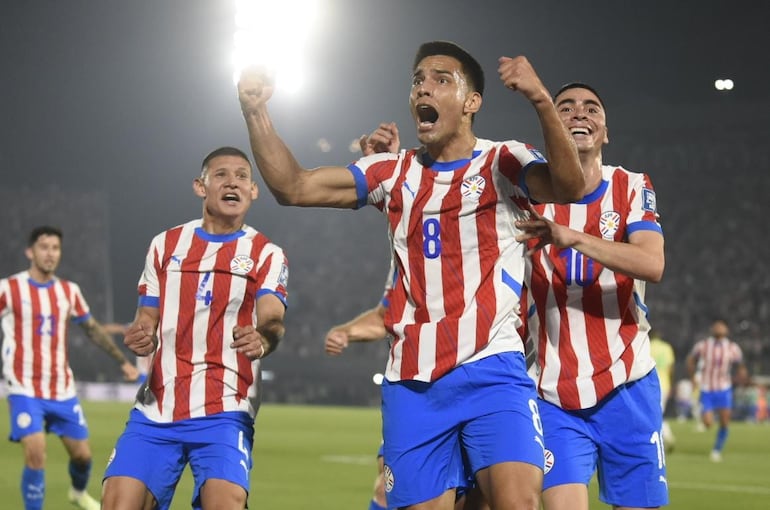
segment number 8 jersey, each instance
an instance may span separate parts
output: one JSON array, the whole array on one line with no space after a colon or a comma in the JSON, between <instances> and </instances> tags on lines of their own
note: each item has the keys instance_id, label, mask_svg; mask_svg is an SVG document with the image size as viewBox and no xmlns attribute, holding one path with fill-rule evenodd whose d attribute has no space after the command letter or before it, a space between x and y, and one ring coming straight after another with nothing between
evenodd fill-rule
<instances>
[{"instance_id":1,"label":"number 8 jersey","mask_svg":"<svg viewBox=\"0 0 770 510\"><path fill-rule=\"evenodd\" d=\"M565 409L585 409L595 405L619 385L639 379L651 371L654 366L649 347L647 312L645 304L645 282L610 270L572 248L562 249L549 245L534 253L528 261L525 281L528 286L530 304L534 304L527 319L529 332L537 339L538 390L541 397ZM630 172L620 167L604 165L602 169L602 181L598 188L578 202L570 204L538 204L533 207L538 213L558 224L613 242L626 242L629 235L638 230L650 230L662 233L658 218L655 196L650 180L645 174Z\"/></svg>"},{"instance_id":2,"label":"number 8 jersey","mask_svg":"<svg viewBox=\"0 0 770 510\"><path fill-rule=\"evenodd\" d=\"M515 141L499 142L478 139L471 158L448 162L436 162L422 149L414 149L395 154L378 154L363 158L349 166L357 183L359 206L374 205L386 215L397 274L384 323L393 337L386 375L388 381L407 380L434 381L459 364L507 351L523 351L523 344L517 332L519 303L524 272L524 245L516 240L515 220L523 218L528 201L524 181L526 170L532 164L545 164L541 154L527 145Z\"/></svg>"}]
</instances>

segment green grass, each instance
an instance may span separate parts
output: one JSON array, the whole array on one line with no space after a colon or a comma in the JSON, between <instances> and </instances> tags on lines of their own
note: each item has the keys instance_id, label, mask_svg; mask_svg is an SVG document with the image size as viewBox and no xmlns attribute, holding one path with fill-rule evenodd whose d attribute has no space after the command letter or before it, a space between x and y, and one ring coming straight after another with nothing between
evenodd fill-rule
<instances>
[{"instance_id":1,"label":"green grass","mask_svg":"<svg viewBox=\"0 0 770 510\"><path fill-rule=\"evenodd\" d=\"M257 422L250 508L271 509L363 510L367 507L376 470L374 456L379 444L379 410L372 408L352 408L264 405ZM677 438L675 449L668 457L669 482L672 508L705 510L731 508L746 510L767 510L770 506L770 426L733 423L722 463L714 464L707 459L715 432L695 433L693 423L671 423ZM93 495L99 495L101 476L115 439L122 430L130 405L123 403L103 403L85 402L84 407L91 429L91 443L94 454L94 469L89 489ZM66 495L68 484L66 453L57 438L49 436L46 478L46 510L67 508ZM22 508L19 490L19 480L22 462L20 445L0 440L0 508ZM190 473L184 474L171 510L188 509L192 486ZM0 405L0 436L8 437L7 405ZM591 484L591 508L607 508L598 502L596 484Z\"/></svg>"}]
</instances>

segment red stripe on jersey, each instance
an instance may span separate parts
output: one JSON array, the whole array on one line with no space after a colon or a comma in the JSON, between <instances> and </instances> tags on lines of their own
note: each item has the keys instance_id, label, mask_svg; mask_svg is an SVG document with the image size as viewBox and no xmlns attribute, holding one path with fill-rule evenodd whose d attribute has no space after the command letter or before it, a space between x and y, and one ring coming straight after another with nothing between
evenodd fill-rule
<instances>
[{"instance_id":1,"label":"red stripe on jersey","mask_svg":"<svg viewBox=\"0 0 770 510\"><path fill-rule=\"evenodd\" d=\"M39 293L33 288L30 293L31 303L32 309L31 314L33 327L31 332L33 360L32 367L32 380L35 396L39 397L43 395L41 376L42 370L42 341L41 334L42 330L46 325L46 319L41 312ZM32 286L28 281L27 285Z\"/></svg>"},{"instance_id":2,"label":"red stripe on jersey","mask_svg":"<svg viewBox=\"0 0 770 510\"><path fill-rule=\"evenodd\" d=\"M23 357L24 350L23 347L24 336L23 338L23 319L21 311L22 309L22 303L18 279L11 277L8 281L11 294L11 298L12 308L15 314L14 327L14 332L16 343L14 357L14 374L17 381L24 382Z\"/></svg>"},{"instance_id":3,"label":"red stripe on jersey","mask_svg":"<svg viewBox=\"0 0 770 510\"><path fill-rule=\"evenodd\" d=\"M205 414L210 415L223 411L224 367L223 352L225 335L232 340L232 332L225 332L223 322L230 294L230 289L232 278L228 275L216 272L206 273L213 278L212 287L212 297L209 307L209 319L207 327L206 350L204 357L206 365L205 394ZM225 243L217 252L217 260L214 267L227 267L235 254L236 243Z\"/></svg>"},{"instance_id":4,"label":"red stripe on jersey","mask_svg":"<svg viewBox=\"0 0 770 510\"><path fill-rule=\"evenodd\" d=\"M455 215L442 214L440 218L441 248L440 258L442 278L441 278L444 313L444 318L437 323L435 365L431 374L432 381L456 365L457 359L459 328L459 320L465 307L464 290L462 249L459 222L459 218ZM442 210L459 210L462 202L462 195L460 191L466 167L453 171L451 186L442 201Z\"/></svg>"},{"instance_id":5,"label":"red stripe on jersey","mask_svg":"<svg viewBox=\"0 0 770 510\"><path fill-rule=\"evenodd\" d=\"M581 304L582 308L589 354L594 370L592 381L597 395L605 395L612 391L614 384L610 369L612 365L612 358L606 338L607 332L605 321L605 311L602 299L602 287L596 283L602 268L601 264L578 252L574 252L576 256L573 263L581 265L579 271L575 271L577 282L583 290ZM601 237L598 221L591 221L592 218L600 218L602 211L602 203L599 199L586 205L586 222L581 229L594 236Z\"/></svg>"},{"instance_id":6,"label":"red stripe on jersey","mask_svg":"<svg viewBox=\"0 0 770 510\"><path fill-rule=\"evenodd\" d=\"M486 186L479 198L479 206L476 217L476 225L479 251L478 255L479 269L482 283L477 291L476 298L477 309L476 318L476 351L481 350L489 341L491 328L496 314L497 306L497 294L495 290L495 279L494 272L495 262L500 256L500 249L497 240L497 195L493 186ZM481 176L489 182L494 178L491 171L496 151L491 149L482 168ZM506 165L501 167L510 180L512 175L511 168L522 168L514 156L513 161L506 161ZM508 153L507 149L503 149L502 153Z\"/></svg>"},{"instance_id":7,"label":"red stripe on jersey","mask_svg":"<svg viewBox=\"0 0 770 510\"><path fill-rule=\"evenodd\" d=\"M190 389L193 370L192 358L193 352L193 338L194 312L196 308L196 300L204 298L197 295L204 278L209 278L214 273L201 273L198 269L198 265L209 243L195 235L192 238L191 245L182 263L178 306L179 314L177 325L175 341L176 363L176 374L174 388L174 397L175 401L173 417L174 421L190 418Z\"/></svg>"},{"instance_id":8,"label":"red stripe on jersey","mask_svg":"<svg viewBox=\"0 0 770 510\"><path fill-rule=\"evenodd\" d=\"M58 353L59 341L58 328L60 319L66 322L67 318L65 316L69 310L59 310L57 296L55 290L55 285L51 285L46 290L47 297L49 301L50 311L50 318L49 322L50 332L50 345L48 350L50 354L49 367L50 380L49 381L49 392L51 399L57 399L58 395L57 390L57 384L59 376L57 368L56 357ZM69 286L62 282L63 291L68 298L70 298Z\"/></svg>"},{"instance_id":9,"label":"red stripe on jersey","mask_svg":"<svg viewBox=\"0 0 770 510\"><path fill-rule=\"evenodd\" d=\"M501 146L500 153L500 160L499 164L500 172L511 182L518 185L522 168L520 161L510 152L506 146ZM489 157L485 165L491 165L496 152L495 150L490 150ZM533 148L527 144L527 148L531 149ZM486 170L489 167L485 167Z\"/></svg>"}]
</instances>

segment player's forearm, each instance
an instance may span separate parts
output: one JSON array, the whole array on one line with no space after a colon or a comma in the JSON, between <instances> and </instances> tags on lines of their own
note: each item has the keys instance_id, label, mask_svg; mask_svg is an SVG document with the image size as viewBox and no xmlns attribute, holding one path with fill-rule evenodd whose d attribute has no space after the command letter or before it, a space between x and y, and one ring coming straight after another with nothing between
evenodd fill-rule
<instances>
[{"instance_id":1,"label":"player's forearm","mask_svg":"<svg viewBox=\"0 0 770 510\"><path fill-rule=\"evenodd\" d=\"M613 271L636 279L653 283L658 283L662 278L665 262L662 245L659 249L639 246L631 243L609 241L585 233L572 230L576 242L572 243L571 247Z\"/></svg>"},{"instance_id":2,"label":"player's forearm","mask_svg":"<svg viewBox=\"0 0 770 510\"><path fill-rule=\"evenodd\" d=\"M109 333L97 322L93 319L90 319L83 323L83 328L87 336L95 343L109 354L118 364L122 365L127 362L127 358L125 356L115 343Z\"/></svg>"},{"instance_id":3,"label":"player's forearm","mask_svg":"<svg viewBox=\"0 0 770 510\"><path fill-rule=\"evenodd\" d=\"M268 343L269 347L268 352L272 352L276 350L285 332L285 328L282 319L272 319L257 327L256 329Z\"/></svg>"},{"instance_id":4,"label":"player's forearm","mask_svg":"<svg viewBox=\"0 0 770 510\"><path fill-rule=\"evenodd\" d=\"M539 101L533 102L540 121L544 139L546 155L550 172L550 179L554 201L558 203L574 202L581 199L584 193L585 182L575 143L567 129L563 124L550 98L545 98Z\"/></svg>"},{"instance_id":5,"label":"player's forearm","mask_svg":"<svg viewBox=\"0 0 770 510\"><path fill-rule=\"evenodd\" d=\"M262 109L257 112L252 112L244 114L249 136L250 144L255 160L256 165L265 182L278 202L283 205L299 205L300 189L298 185L305 171L299 164L276 132L266 109Z\"/></svg>"},{"instance_id":6,"label":"player's forearm","mask_svg":"<svg viewBox=\"0 0 770 510\"><path fill-rule=\"evenodd\" d=\"M361 314L354 319L342 326L348 335L348 341L359 342L369 342L381 340L387 335L387 331L384 325L384 314L385 310L382 304Z\"/></svg>"}]
</instances>

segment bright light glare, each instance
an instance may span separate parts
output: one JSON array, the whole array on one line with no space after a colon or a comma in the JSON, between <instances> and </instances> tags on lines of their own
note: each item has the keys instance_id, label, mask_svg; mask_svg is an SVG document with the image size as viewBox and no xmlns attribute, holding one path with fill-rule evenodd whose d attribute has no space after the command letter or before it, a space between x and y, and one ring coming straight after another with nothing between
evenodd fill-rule
<instances>
[{"instance_id":1,"label":"bright light glare","mask_svg":"<svg viewBox=\"0 0 770 510\"><path fill-rule=\"evenodd\" d=\"M232 59L234 70L233 79L236 84L242 69L250 65L265 65L276 77L276 90L295 92L300 89L303 82L304 50L319 12L317 0L236 0L235 30L233 38L234 51Z\"/></svg>"},{"instance_id":2,"label":"bright light glare","mask_svg":"<svg viewBox=\"0 0 770 510\"><path fill-rule=\"evenodd\" d=\"M728 78L729 79L719 79L715 80L714 85L715 89L721 91L727 90L731 90L734 88L734 84L733 80Z\"/></svg>"}]
</instances>

